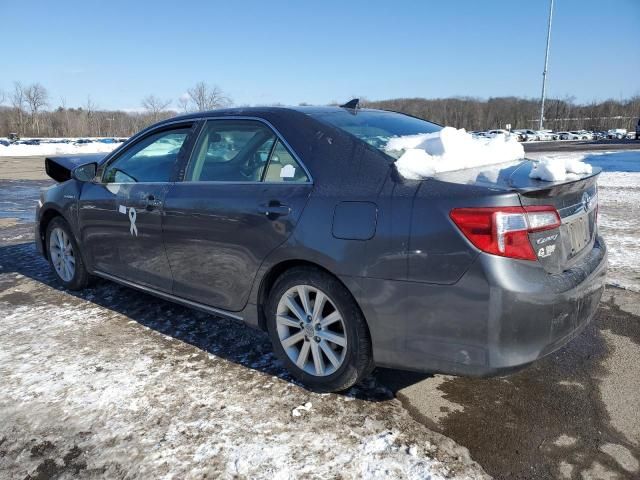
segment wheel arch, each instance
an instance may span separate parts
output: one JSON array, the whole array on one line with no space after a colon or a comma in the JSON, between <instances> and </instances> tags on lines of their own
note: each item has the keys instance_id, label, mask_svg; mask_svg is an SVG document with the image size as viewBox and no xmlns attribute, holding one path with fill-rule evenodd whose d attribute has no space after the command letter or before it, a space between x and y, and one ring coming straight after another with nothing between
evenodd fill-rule
<instances>
[{"instance_id":1,"label":"wheel arch","mask_svg":"<svg viewBox=\"0 0 640 480\"><path fill-rule=\"evenodd\" d=\"M48 259L48 250L46 244L46 234L48 226L53 219L57 217L61 217L68 222L64 216L60 211L53 207L50 207L40 214L39 226L38 230L39 234L39 238L35 240L40 243L44 257Z\"/></svg>"},{"instance_id":2,"label":"wheel arch","mask_svg":"<svg viewBox=\"0 0 640 480\"><path fill-rule=\"evenodd\" d=\"M325 273L336 279L345 289L353 299L364 319L370 332L370 327L353 291L336 275L325 267L311 261L299 259L288 259L273 265L269 269L262 277L258 291L257 302L256 309L257 307L258 325L261 330L266 331L266 316L264 310L264 306L268 298L270 292L278 278L287 271L293 268L300 267L307 267L316 269Z\"/></svg>"}]
</instances>

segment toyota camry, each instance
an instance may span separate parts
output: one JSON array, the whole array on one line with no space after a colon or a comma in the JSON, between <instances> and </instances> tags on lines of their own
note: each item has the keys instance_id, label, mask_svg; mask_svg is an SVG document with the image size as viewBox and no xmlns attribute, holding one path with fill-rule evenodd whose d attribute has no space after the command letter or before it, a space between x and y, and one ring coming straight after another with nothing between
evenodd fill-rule
<instances>
[{"instance_id":1,"label":"toyota camry","mask_svg":"<svg viewBox=\"0 0 640 480\"><path fill-rule=\"evenodd\" d=\"M443 173L413 181L402 177L384 146L391 138L439 131L441 126L400 113L346 107L240 108L190 114L160 122L137 134L108 155L46 158L46 172L58 183L43 191L37 208L36 243L64 287L74 290L85 288L92 277L101 277L193 308L241 321L268 332L275 352L294 377L316 391L341 391L355 384L378 366L421 371L480 376L503 373L528 364L560 348L579 333L593 317L603 290L607 254L597 228L597 170L563 182L544 182L529 177L534 162L526 160Z\"/></svg>"}]
</instances>

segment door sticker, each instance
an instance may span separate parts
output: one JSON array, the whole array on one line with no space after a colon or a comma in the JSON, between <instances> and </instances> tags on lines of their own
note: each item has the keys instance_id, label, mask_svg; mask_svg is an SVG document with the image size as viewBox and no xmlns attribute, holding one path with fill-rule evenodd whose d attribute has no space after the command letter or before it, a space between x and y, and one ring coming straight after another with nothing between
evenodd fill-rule
<instances>
[{"instance_id":1,"label":"door sticker","mask_svg":"<svg viewBox=\"0 0 640 480\"><path fill-rule=\"evenodd\" d=\"M134 207L129 207L127 210L127 207L123 205L119 205L119 210L118 208L119 213L124 214L128 214L130 222L130 232L132 236L138 236L138 232L137 228L135 224L137 217L137 213Z\"/></svg>"}]
</instances>

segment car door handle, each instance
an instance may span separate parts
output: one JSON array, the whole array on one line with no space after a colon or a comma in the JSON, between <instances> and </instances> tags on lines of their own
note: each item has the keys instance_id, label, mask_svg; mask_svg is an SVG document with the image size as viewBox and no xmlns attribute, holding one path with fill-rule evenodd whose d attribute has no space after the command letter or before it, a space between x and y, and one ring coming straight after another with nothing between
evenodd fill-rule
<instances>
[{"instance_id":1,"label":"car door handle","mask_svg":"<svg viewBox=\"0 0 640 480\"><path fill-rule=\"evenodd\" d=\"M259 208L259 212L271 218L276 218L282 216L286 216L291 213L291 209L289 206L281 204L278 202L270 202L267 204L262 204Z\"/></svg>"},{"instance_id":2,"label":"car door handle","mask_svg":"<svg viewBox=\"0 0 640 480\"><path fill-rule=\"evenodd\" d=\"M143 198L144 205L147 210L152 210L158 208L162 206L162 202L160 199L156 199L154 195L148 195Z\"/></svg>"}]
</instances>

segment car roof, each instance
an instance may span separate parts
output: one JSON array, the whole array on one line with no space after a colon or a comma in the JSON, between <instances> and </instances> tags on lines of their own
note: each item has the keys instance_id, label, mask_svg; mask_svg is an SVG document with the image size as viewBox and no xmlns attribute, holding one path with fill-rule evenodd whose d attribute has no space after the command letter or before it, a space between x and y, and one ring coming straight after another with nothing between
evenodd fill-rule
<instances>
[{"instance_id":1,"label":"car roof","mask_svg":"<svg viewBox=\"0 0 640 480\"><path fill-rule=\"evenodd\" d=\"M182 120L196 120L201 118L227 116L253 116L260 117L266 115L280 113L288 111L303 113L310 115L328 113L342 113L349 114L353 110L337 106L258 106L254 107L238 107L210 110L190 113L169 118L157 124L170 123ZM383 113L396 113L406 115L400 112L395 112L387 110L364 108L358 108L356 112L363 112L367 111Z\"/></svg>"}]
</instances>

